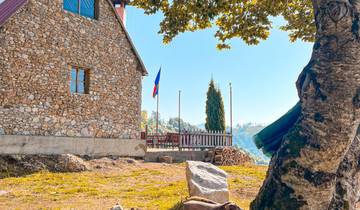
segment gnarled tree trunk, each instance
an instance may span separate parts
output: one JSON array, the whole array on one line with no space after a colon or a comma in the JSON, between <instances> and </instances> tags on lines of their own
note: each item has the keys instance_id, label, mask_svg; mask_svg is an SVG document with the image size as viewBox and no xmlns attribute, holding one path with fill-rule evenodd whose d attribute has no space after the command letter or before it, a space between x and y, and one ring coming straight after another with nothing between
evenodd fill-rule
<instances>
[{"instance_id":1,"label":"gnarled tree trunk","mask_svg":"<svg viewBox=\"0 0 360 210\"><path fill-rule=\"evenodd\" d=\"M331 203L329 209L359 209L360 207L359 203L360 195L360 126L359 126L357 134L349 149L340 165L338 169L337 174L335 189Z\"/></svg>"},{"instance_id":2,"label":"gnarled tree trunk","mask_svg":"<svg viewBox=\"0 0 360 210\"><path fill-rule=\"evenodd\" d=\"M281 147L272 158L266 180L257 197L250 207L255 210L267 209L282 210L309 209L313 210L332 209L354 209L357 199L351 188L358 188L359 181L354 181L359 176L356 168L359 163L355 154L359 143L355 136L360 123L360 49L359 24L360 0L313 0L317 31L316 40L313 50L312 58L299 77L297 85L302 111L300 118L294 126L284 138Z\"/></svg>"}]
</instances>

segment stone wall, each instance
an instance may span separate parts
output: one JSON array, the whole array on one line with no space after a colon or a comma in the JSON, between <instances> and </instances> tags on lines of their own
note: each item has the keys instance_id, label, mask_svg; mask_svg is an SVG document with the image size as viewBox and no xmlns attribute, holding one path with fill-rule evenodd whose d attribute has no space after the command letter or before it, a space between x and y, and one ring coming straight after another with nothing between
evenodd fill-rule
<instances>
[{"instance_id":1,"label":"stone wall","mask_svg":"<svg viewBox=\"0 0 360 210\"><path fill-rule=\"evenodd\" d=\"M0 134L15 135L62 136L74 136L108 138L139 138L140 132L141 108L141 86L143 70L111 6L107 0L99 0L99 17L96 21L63 10L62 0L29 0L28 4L14 15L0 30ZM70 74L72 65L90 69L90 94L70 94Z\"/></svg>"}]
</instances>

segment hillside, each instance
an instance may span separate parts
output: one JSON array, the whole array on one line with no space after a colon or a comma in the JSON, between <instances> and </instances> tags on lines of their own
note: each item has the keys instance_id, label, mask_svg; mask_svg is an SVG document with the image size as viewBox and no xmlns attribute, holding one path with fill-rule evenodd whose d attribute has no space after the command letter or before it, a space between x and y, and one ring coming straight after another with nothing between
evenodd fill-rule
<instances>
[{"instance_id":1,"label":"hillside","mask_svg":"<svg viewBox=\"0 0 360 210\"><path fill-rule=\"evenodd\" d=\"M254 135L265 127L265 126L249 123L241 126L236 126L233 130L234 138L233 143L239 147L250 153L254 158L258 164L268 164L269 160L270 160L269 157L265 156L262 151L257 148L253 140L253 135Z\"/></svg>"}]
</instances>

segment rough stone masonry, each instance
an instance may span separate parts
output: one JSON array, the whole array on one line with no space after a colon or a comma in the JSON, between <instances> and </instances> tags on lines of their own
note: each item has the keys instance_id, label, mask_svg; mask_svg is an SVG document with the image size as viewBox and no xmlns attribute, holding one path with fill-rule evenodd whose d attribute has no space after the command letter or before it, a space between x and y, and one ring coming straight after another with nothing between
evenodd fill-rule
<instances>
[{"instance_id":1,"label":"rough stone masonry","mask_svg":"<svg viewBox=\"0 0 360 210\"><path fill-rule=\"evenodd\" d=\"M63 10L63 0L30 0L0 28L0 134L15 135L58 136L82 137L121 138L139 138L140 130L142 76L146 74L144 67L116 14L110 0L98 0L98 19L91 19ZM89 94L74 94L70 92L71 70L73 66L89 69Z\"/></svg>"}]
</instances>

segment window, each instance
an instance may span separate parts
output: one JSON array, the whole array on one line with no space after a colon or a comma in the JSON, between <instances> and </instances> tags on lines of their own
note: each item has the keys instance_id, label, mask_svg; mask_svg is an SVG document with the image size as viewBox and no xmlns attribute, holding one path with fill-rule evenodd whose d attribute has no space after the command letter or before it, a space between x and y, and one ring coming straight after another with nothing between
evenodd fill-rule
<instances>
[{"instance_id":1,"label":"window","mask_svg":"<svg viewBox=\"0 0 360 210\"><path fill-rule=\"evenodd\" d=\"M71 71L71 75L70 90L71 93L88 94L89 92L89 77L90 75L89 70L86 70L82 68L74 67L73 67Z\"/></svg>"},{"instance_id":2,"label":"window","mask_svg":"<svg viewBox=\"0 0 360 210\"><path fill-rule=\"evenodd\" d=\"M96 4L97 0L64 0L63 4L63 8L68 11L87 17L94 19L96 19L96 13L97 6Z\"/></svg>"}]
</instances>

